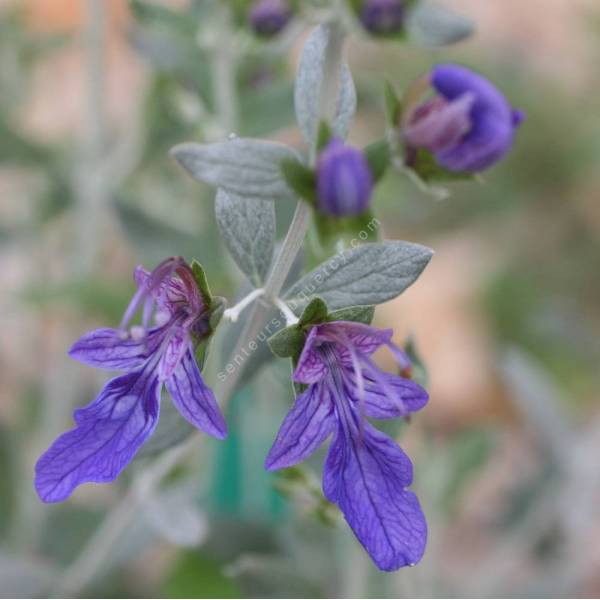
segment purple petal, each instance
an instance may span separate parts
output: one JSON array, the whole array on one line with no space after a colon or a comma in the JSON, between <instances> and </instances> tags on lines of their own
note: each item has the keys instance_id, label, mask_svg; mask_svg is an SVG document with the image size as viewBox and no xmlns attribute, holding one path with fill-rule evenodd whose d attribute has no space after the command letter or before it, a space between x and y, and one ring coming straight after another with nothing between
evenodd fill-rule
<instances>
[{"instance_id":1,"label":"purple petal","mask_svg":"<svg viewBox=\"0 0 600 600\"><path fill-rule=\"evenodd\" d=\"M181 360L170 378L166 380L166 386L172 398L173 402L183 417L196 427L208 434L218 439L224 439L227 435L227 427L212 391L204 382L190 349L189 349Z\"/></svg>"},{"instance_id":2,"label":"purple petal","mask_svg":"<svg viewBox=\"0 0 600 600\"><path fill-rule=\"evenodd\" d=\"M319 327L315 325L311 330L306 340L304 347L293 375L293 380L300 383L309 384L313 384L321 380L329 370L327 365L318 351L317 351Z\"/></svg>"},{"instance_id":3,"label":"purple petal","mask_svg":"<svg viewBox=\"0 0 600 600\"><path fill-rule=\"evenodd\" d=\"M164 381L170 378L177 368L183 358L191 350L191 341L189 333L182 327L172 327L169 333L171 337L161 357L157 371L160 380Z\"/></svg>"},{"instance_id":4,"label":"purple petal","mask_svg":"<svg viewBox=\"0 0 600 600\"><path fill-rule=\"evenodd\" d=\"M124 332L108 328L102 328L87 333L75 343L69 351L69 356L82 363L93 367L114 370L133 370L144 364L156 345L157 332L151 332L141 340L136 341L129 336L124 339Z\"/></svg>"},{"instance_id":5,"label":"purple petal","mask_svg":"<svg viewBox=\"0 0 600 600\"><path fill-rule=\"evenodd\" d=\"M339 432L325 464L324 485L328 498L336 501L352 529L375 563L381 570L390 571L417 563L423 555L427 537L427 528L425 519L416 496L404 488L412 482L412 466L407 456L391 439L366 423L361 436L357 430L346 429Z\"/></svg>"},{"instance_id":6,"label":"purple petal","mask_svg":"<svg viewBox=\"0 0 600 600\"><path fill-rule=\"evenodd\" d=\"M341 140L333 138L319 156L317 167L317 185L318 209L325 214L347 217L362 214L368 207L371 198L373 187L373 177L363 151L345 144Z\"/></svg>"},{"instance_id":7,"label":"purple petal","mask_svg":"<svg viewBox=\"0 0 600 600\"><path fill-rule=\"evenodd\" d=\"M432 73L432 83L438 92L451 101L469 92L475 95L475 101L471 110L472 127L460 143L450 149L435 154L437 161L446 168L455 171L478 171L489 167L505 155L511 149L514 138L515 123L512 109L503 94L489 81L477 73L459 65L446 64L436 66Z\"/></svg>"},{"instance_id":8,"label":"purple petal","mask_svg":"<svg viewBox=\"0 0 600 600\"><path fill-rule=\"evenodd\" d=\"M345 321L338 321L317 326L319 338L328 339L335 342L337 353L341 361L344 366L352 366L352 362L351 353L347 346L352 345L355 352L369 355L373 353L382 346L390 343L393 333L392 329L381 330L361 323Z\"/></svg>"},{"instance_id":9,"label":"purple petal","mask_svg":"<svg viewBox=\"0 0 600 600\"><path fill-rule=\"evenodd\" d=\"M308 458L325 440L332 432L336 421L333 404L328 386L321 384L314 384L296 398L295 404L285 418L274 442L265 461L265 469L270 470L275 470L292 466Z\"/></svg>"},{"instance_id":10,"label":"purple petal","mask_svg":"<svg viewBox=\"0 0 600 600\"><path fill-rule=\"evenodd\" d=\"M428 392L415 382L396 375L380 371L376 377L373 373L365 373L365 388L364 407L366 416L377 419L390 419L404 416L417 411L424 407L428 400Z\"/></svg>"},{"instance_id":11,"label":"purple petal","mask_svg":"<svg viewBox=\"0 0 600 600\"><path fill-rule=\"evenodd\" d=\"M100 483L113 481L131 460L137 451L153 431L158 418L160 387L157 377L151 372L138 371L121 376L109 381L96 400L85 408L74 412L76 427L60 436L39 460L36 466L35 488L43 502L58 502L66 499L78 485L88 482Z\"/></svg>"},{"instance_id":12,"label":"purple petal","mask_svg":"<svg viewBox=\"0 0 600 600\"><path fill-rule=\"evenodd\" d=\"M323 492L327 500L333 503L338 503L338 491L339 477L342 467L345 463L345 442L343 430L338 426L331 442L323 469Z\"/></svg>"},{"instance_id":13,"label":"purple petal","mask_svg":"<svg viewBox=\"0 0 600 600\"><path fill-rule=\"evenodd\" d=\"M404 137L409 145L415 147L423 147L433 152L442 152L455 146L471 128L471 121L470 114L475 98L473 92L467 92L454 100L448 102L437 96L416 109L413 117L404 128ZM420 112L427 113L421 116Z\"/></svg>"}]
</instances>

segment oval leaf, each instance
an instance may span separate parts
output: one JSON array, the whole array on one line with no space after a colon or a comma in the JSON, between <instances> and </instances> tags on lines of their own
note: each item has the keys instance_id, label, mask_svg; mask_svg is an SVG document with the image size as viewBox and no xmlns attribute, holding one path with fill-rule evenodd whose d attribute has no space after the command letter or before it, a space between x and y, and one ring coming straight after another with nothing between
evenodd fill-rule
<instances>
[{"instance_id":1,"label":"oval leaf","mask_svg":"<svg viewBox=\"0 0 600 600\"><path fill-rule=\"evenodd\" d=\"M474 33L475 26L473 21L438 4L427 2L420 2L411 14L408 23L408 27L412 36L421 44L427 47L438 47L456 43L465 39Z\"/></svg>"},{"instance_id":2,"label":"oval leaf","mask_svg":"<svg viewBox=\"0 0 600 600\"><path fill-rule=\"evenodd\" d=\"M284 180L280 167L281 161L288 159L299 159L298 154L292 149L282 144L262 140L237 138L229 141L210 144L188 143L177 145L171 150L171 154L183 168L187 170L194 178L224 190L228 193L246 199L279 200L295 196Z\"/></svg>"},{"instance_id":3,"label":"oval leaf","mask_svg":"<svg viewBox=\"0 0 600 600\"><path fill-rule=\"evenodd\" d=\"M324 60L330 32L329 26L321 25L311 33L304 47L299 64L295 88L295 107L297 122L308 144L312 145L315 141L317 135L320 119L318 107L320 90L323 77ZM343 63L340 75L340 82L336 116L333 126L333 133L342 138L346 139L356 108L356 91L350 70L347 64Z\"/></svg>"},{"instance_id":4,"label":"oval leaf","mask_svg":"<svg viewBox=\"0 0 600 600\"><path fill-rule=\"evenodd\" d=\"M333 257L302 278L287 292L286 297L295 309L306 304L312 296L317 295L325 301L331 310L360 305L373 305L385 302L398 296L417 279L430 260L433 254L432 250L423 246L403 241L386 241L379 243L365 244L356 248L345 251Z\"/></svg>"}]
</instances>

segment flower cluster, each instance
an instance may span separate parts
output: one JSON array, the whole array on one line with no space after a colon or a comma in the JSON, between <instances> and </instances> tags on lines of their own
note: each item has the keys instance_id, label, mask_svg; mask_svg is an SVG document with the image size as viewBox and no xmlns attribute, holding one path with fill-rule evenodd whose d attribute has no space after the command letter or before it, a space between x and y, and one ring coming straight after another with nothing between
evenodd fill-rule
<instances>
[{"instance_id":1,"label":"flower cluster","mask_svg":"<svg viewBox=\"0 0 600 600\"><path fill-rule=\"evenodd\" d=\"M391 348L401 369L406 369L409 363L405 354L391 342L392 331L378 329L357 322L337 321L315 325L310 329L293 376L294 381L309 386L298 397L283 423L265 462L266 469L274 470L292 466L304 460L323 444L328 437L333 436L323 470L323 492L328 500L338 505L355 534L380 569L388 571L415 564L422 556L426 545L427 531L425 519L416 496L406 489L412 482L412 465L408 457L393 440L373 427L365 418L388 419L407 416L423 407L429 399L426 391L416 383L399 376L382 372L371 359L371 355L383 345Z\"/></svg>"},{"instance_id":2,"label":"flower cluster","mask_svg":"<svg viewBox=\"0 0 600 600\"><path fill-rule=\"evenodd\" d=\"M477 172L489 168L503 158L511 149L514 139L515 130L524 118L523 112L513 109L499 90L482 76L462 66L449 64L435 66L427 78L435 93L432 97L406 111L402 129L402 134L408 149L408 165L415 149L424 148L432 153L439 165L451 171L460 172Z\"/></svg>"},{"instance_id":3,"label":"flower cluster","mask_svg":"<svg viewBox=\"0 0 600 600\"><path fill-rule=\"evenodd\" d=\"M46 502L58 502L67 498L78 485L87 482L109 482L115 479L153 432L158 420L161 390L164 383L180 414L197 428L218 439L225 439L227 428L212 391L203 381L194 356L194 346L206 342L211 333L211 317L213 308L198 286L194 271L180 258L165 259L151 274L139 267L134 271L138 289L127 309L119 329L98 329L83 336L69 351L71 357L93 367L126 372L108 382L95 401L74 413L75 428L60 436L37 462L35 484L40 498ZM126 329L139 308L143 311L143 323Z\"/></svg>"},{"instance_id":4,"label":"flower cluster","mask_svg":"<svg viewBox=\"0 0 600 600\"><path fill-rule=\"evenodd\" d=\"M300 390L265 460L265 469L273 471L298 465L331 438L323 470L322 486L325 499L338 506L359 541L380 570L389 571L416 564L424 554L428 528L417 497L409 488L413 481L412 462L394 440L375 427L369 420L405 418L426 406L427 391L411 378L411 360L392 340L392 331L370 326L375 305L395 298L418 278L433 253L416 243L388 240L347 249L331 273L325 262L286 289L286 282L313 213L317 233L337 236L365 223L378 182L390 164L421 182L436 178L468 176L489 168L508 155L523 117L490 81L463 66L442 63L414 83L401 101L392 90L387 100L390 126L384 138L360 149L344 141L356 106L356 89L341 55L343 34L340 23L321 25L309 36L300 64L295 97L297 120L309 148L305 156L281 143L233 137L211 144L181 143L171 154L196 178L217 188L217 221L231 255L254 287L236 306L224 311L224 300L211 296L202 268L179 257L166 259L150 273L139 266L134 274L137 289L117 329L101 328L84 335L70 350L70 357L92 367L123 372L109 381L91 404L74 412L75 427L58 438L36 463L35 487L43 502L62 502L83 482L112 482L135 456L157 426L163 385L181 416L201 431L222 441L228 430L214 393L200 375L208 344L222 316L232 322L256 299L280 309L288 325L269 340L274 355L293 358L293 381ZM352 5L364 28L375 36L401 34L413 0L353 0ZM301 8L294 0L259 0L242 4L239 15L260 37L279 35ZM274 256L276 223L273 201L300 197L313 208L300 204L278 256ZM392 352L400 374L382 372L372 355L383 346ZM322 117L328 104L336 116ZM339 88L322 84L338 78ZM364 228L354 241L368 237Z\"/></svg>"}]
</instances>

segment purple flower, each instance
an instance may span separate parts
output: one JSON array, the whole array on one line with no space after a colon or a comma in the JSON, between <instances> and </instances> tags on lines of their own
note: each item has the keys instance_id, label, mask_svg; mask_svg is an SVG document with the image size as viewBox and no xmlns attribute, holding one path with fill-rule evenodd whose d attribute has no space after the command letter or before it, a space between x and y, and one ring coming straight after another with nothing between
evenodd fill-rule
<instances>
[{"instance_id":1,"label":"purple flower","mask_svg":"<svg viewBox=\"0 0 600 600\"><path fill-rule=\"evenodd\" d=\"M403 129L403 135L409 149L424 148L431 152L440 166L451 171L460 172L476 172L488 168L505 156L512 147L515 129L525 117L522 112L513 110L503 94L490 82L479 74L459 65L447 64L435 66L428 78L436 93L433 97L407 111Z\"/></svg>"},{"instance_id":2,"label":"purple flower","mask_svg":"<svg viewBox=\"0 0 600 600\"><path fill-rule=\"evenodd\" d=\"M360 13L360 19L364 27L370 32L375 35L388 35L401 31L404 25L405 15L405 0L363 0L362 7Z\"/></svg>"},{"instance_id":3,"label":"purple flower","mask_svg":"<svg viewBox=\"0 0 600 600\"><path fill-rule=\"evenodd\" d=\"M339 138L333 138L327 145L318 158L317 169L317 204L319 211L325 214L341 217L354 216L361 214L368 208L373 188L373 177L364 154L358 149L345 144Z\"/></svg>"},{"instance_id":4,"label":"purple flower","mask_svg":"<svg viewBox=\"0 0 600 600\"><path fill-rule=\"evenodd\" d=\"M406 368L408 359L391 341L392 330L380 330L360 323L339 321L313 326L308 335L293 376L295 381L309 386L297 398L293 407L284 420L265 462L267 470L286 468L303 461L333 434L323 473L323 491L328 500L338 505L355 534L380 569L389 571L418 562L423 555L427 536L426 522L416 496L405 488L412 483L412 463L395 442L372 426L364 417L384 419L406 416L424 407L428 398L426 391L415 383L399 376L380 371L369 356L383 345L391 348L402 368Z\"/></svg>"},{"instance_id":5,"label":"purple flower","mask_svg":"<svg viewBox=\"0 0 600 600\"><path fill-rule=\"evenodd\" d=\"M117 477L152 433L157 423L161 390L164 382L175 405L184 418L203 431L219 439L226 437L226 425L220 412L213 393L204 383L194 357L194 346L209 336L211 311L198 287L191 268L180 258L172 258L163 262L151 274L139 266L134 273L138 288L125 314L120 329L98 329L83 336L70 350L70 356L93 367L126 372L108 382L94 402L74 413L76 427L60 436L37 462L35 487L43 502L58 502L67 498L78 485L87 482L111 482ZM125 330L139 307L143 307L143 323Z\"/></svg>"},{"instance_id":6,"label":"purple flower","mask_svg":"<svg viewBox=\"0 0 600 600\"><path fill-rule=\"evenodd\" d=\"M266 37L271 37L275 35L285 28L292 16L292 12L286 0L259 0L252 5L249 14L249 19L252 27L256 34Z\"/></svg>"}]
</instances>

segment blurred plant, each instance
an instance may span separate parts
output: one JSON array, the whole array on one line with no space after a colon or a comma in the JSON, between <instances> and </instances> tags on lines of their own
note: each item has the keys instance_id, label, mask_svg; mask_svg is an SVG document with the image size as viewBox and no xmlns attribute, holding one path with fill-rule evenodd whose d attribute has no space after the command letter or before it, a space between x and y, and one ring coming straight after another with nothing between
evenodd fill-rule
<instances>
[{"instance_id":1,"label":"blurred plant","mask_svg":"<svg viewBox=\"0 0 600 600\"><path fill-rule=\"evenodd\" d=\"M296 85L296 112L309 146L308 157L280 145L239 138L224 142L231 132L244 136L269 136L289 123L294 112L288 99L292 90L283 58L305 22L328 20L331 14L326 2L303 3L295 18L275 37L266 41L251 34L246 19L230 19L222 2L191 2L188 10L180 11L141 1L132 2L138 23L128 33L133 44L154 67L145 95L141 134L133 141L125 174L116 178L108 197L122 226L144 260L156 263L166 255L201 256L214 288L224 295L243 299L228 314L229 323L220 325L205 376L218 381L217 396L224 401L236 394L228 409L232 436L226 448L217 450L217 462L232 455L235 468L214 479L243 477L250 469L245 455L266 453L267 448L252 448L258 438L272 436L278 416L271 404L259 410L260 399L239 391L260 371L262 387L267 377L289 378L270 358L263 341L284 324L298 318L313 296L323 296L330 308L383 302L415 281L414 254L409 259L398 250L410 248L389 243L358 244L375 233L366 227L378 217L366 212L362 220L325 219L310 210L318 191L316 184L317 159L333 136L344 139L357 101L350 73L342 66L337 119L328 116L326 125L312 102L322 80L337 80L324 75L327 64L314 59L325 54L331 43L321 26L309 37L299 69L306 79ZM196 485L212 459L209 451L202 470L177 468L193 454L198 438L163 406L162 422L142 455L153 462L147 469L137 460L132 489L91 539L62 559L67 563L80 556L65 574L53 573L51 585L74 593L99 580L98 575L135 554L102 563L135 528L136 510L141 506L150 516L143 526L172 543L191 520L175 507L169 514L183 514L175 526L165 518L164 494L183 481ZM184 554L166 589L177 595L177 571L189 573L194 564L214 575L217 588L235 596L239 588L265 590L274 579L288 580L289 571L280 556L297 542L287 538L268 547L214 551L211 538L203 551ZM434 484L419 489L426 509L435 501L457 512L456 499L490 460L490 445L498 442L485 432L456 432L456 444L431 445L438 456L417 461L417 473L435 472L436 457L440 461L439 498ZM463 18L452 17L424 2L412 3L401 38L417 39L429 45L460 39L468 29ZM115 305L127 292L121 284L103 304L94 296L100 282L94 273L88 285L74 283L30 290L28 298L39 303L64 298L116 320ZM515 319L507 321L503 312L519 304L512 272L493 284L490 302L506 340L520 335L517 323L536 329L529 317L537 304L515 307ZM219 188L215 202L218 228L204 215L209 193L203 187L199 194L165 165L164 152L189 133L209 143L178 148L187 152L187 167L195 176ZM398 174L388 169L385 181L378 181L393 154L388 136L361 150L379 193L367 202L369 209L386 209L385 186L398 187ZM315 515L331 522L336 510L321 497L309 470L291 493L310 497L309 520L292 516L295 538ZM515 496L517 518L507 515L507 522L534 521L528 497L545 492L547 471L542 467L540 477ZM318 588L317 594L330 589L332 572L312 576L301 564L293 582L302 590ZM294 222L301 229L280 245L274 240L288 218L289 198L302 197ZM235 277L218 255L224 246L248 281L234 292ZM449 210L468 217L479 209L458 202L437 207L440 223ZM304 262L291 260L311 227L310 248ZM361 34L363 24L348 19L341 2L343 28ZM552 548L553 532L539 531L532 543ZM404 99L388 93L389 108L398 115ZM286 399L285 388L270 381L276 390L261 396ZM473 583L473 590L495 589L483 576ZM253 540L267 539L271 532L268 526L253 532ZM239 480L222 493L227 498L243 489ZM195 510L211 505L209 497L191 500ZM149 539L132 535L131 545L139 550ZM223 370L216 373L210 361L223 354ZM515 177L525 183L531 176L516 165ZM294 266L297 272L268 289L271 276L281 281ZM413 359L413 378L422 375L422 365ZM334 253L340 268L322 261ZM246 510L239 498L231 512ZM71 163L62 150L60 167ZM532 339L524 334L518 341L528 346ZM531 159L536 162L541 153L531 148ZM275 318L280 322L266 332L264 328ZM445 576L436 574L430 581L441 581ZM430 193L432 185L417 182ZM243 311L253 303L250 317ZM346 574L357 565L353 558ZM301 269L311 271L300 280ZM328 200L336 202L338 189ZM320 561L330 565L330 555ZM258 172L264 180L251 179Z\"/></svg>"}]
</instances>

